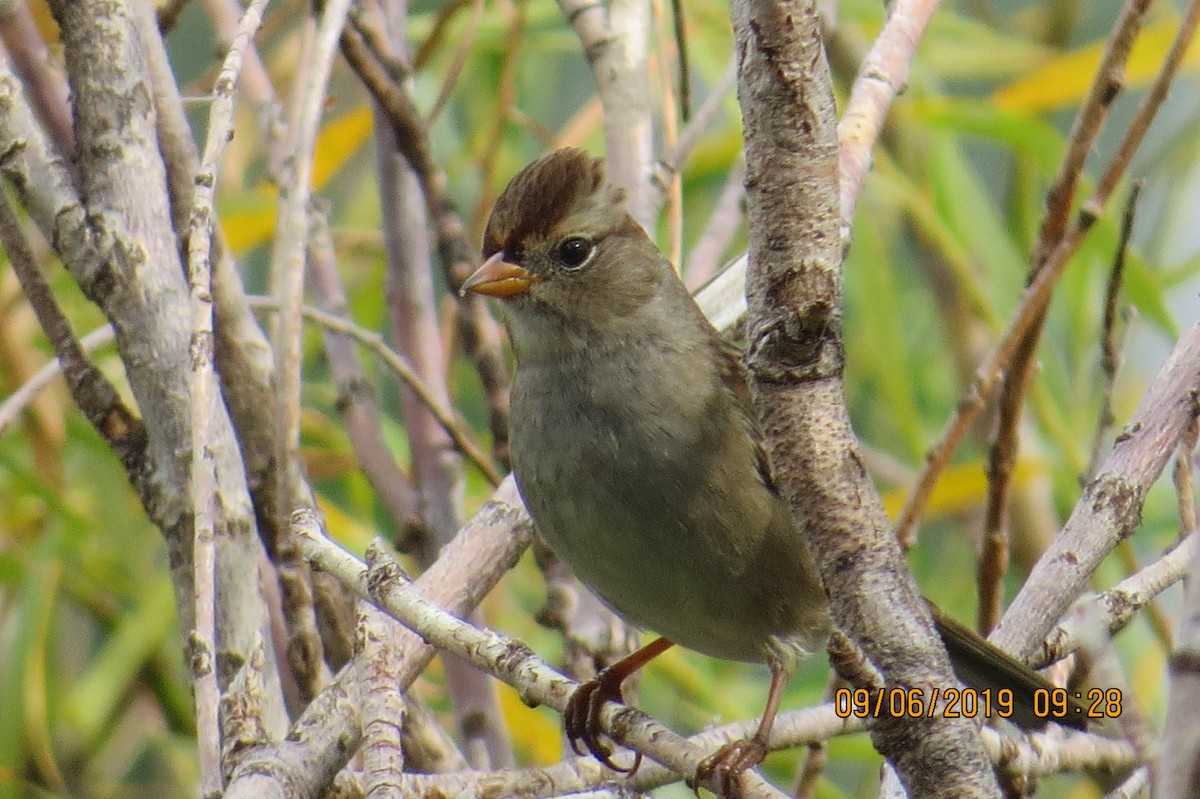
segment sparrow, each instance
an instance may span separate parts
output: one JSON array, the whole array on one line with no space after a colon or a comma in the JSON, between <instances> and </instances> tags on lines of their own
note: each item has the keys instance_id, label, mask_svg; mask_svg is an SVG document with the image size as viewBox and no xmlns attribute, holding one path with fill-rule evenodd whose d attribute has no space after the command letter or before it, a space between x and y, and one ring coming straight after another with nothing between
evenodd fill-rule
<instances>
[{"instance_id":1,"label":"sparrow","mask_svg":"<svg viewBox=\"0 0 1200 799\"><path fill-rule=\"evenodd\" d=\"M761 762L784 688L801 658L826 645L832 625L827 597L804 532L795 527L771 475L739 351L711 326L656 245L623 207L623 191L606 184L602 161L578 149L561 149L536 160L516 175L497 199L484 233L481 266L460 289L500 299L516 365L511 394L510 440L513 474L526 507L545 540L585 585L627 622L663 636L607 668L575 691L564 715L569 742L580 755L580 745L608 767L617 769L599 728L599 709L605 701L621 702L621 682L673 644L718 658L767 664L772 675L766 710L752 738L726 746L704 761L689 785L714 777L726 795L736 795L740 772ZM962 626L936 617L959 677L978 688L1006 686L1031 703L1033 690L1052 688L1046 680ZM1015 720L1036 728L1045 724L1028 710Z\"/></svg>"}]
</instances>

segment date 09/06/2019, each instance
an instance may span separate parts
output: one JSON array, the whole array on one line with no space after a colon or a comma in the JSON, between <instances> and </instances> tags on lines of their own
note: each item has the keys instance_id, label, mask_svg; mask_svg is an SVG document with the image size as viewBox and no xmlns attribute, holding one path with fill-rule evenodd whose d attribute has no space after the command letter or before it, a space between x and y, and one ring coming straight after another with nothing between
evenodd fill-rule
<instances>
[{"instance_id":1,"label":"date 09/06/2019","mask_svg":"<svg viewBox=\"0 0 1200 799\"><path fill-rule=\"evenodd\" d=\"M948 718L967 717L1010 718L1014 711L1013 693L1010 689L984 690L950 688L943 691L914 688L886 688L873 690L841 688L835 693L834 708L839 717L872 718L906 716L932 716L939 714ZM1116 688L1076 691L1057 688L1035 690L1033 708L1034 715L1049 721L1072 719L1095 720L1120 717L1122 710L1122 693Z\"/></svg>"}]
</instances>

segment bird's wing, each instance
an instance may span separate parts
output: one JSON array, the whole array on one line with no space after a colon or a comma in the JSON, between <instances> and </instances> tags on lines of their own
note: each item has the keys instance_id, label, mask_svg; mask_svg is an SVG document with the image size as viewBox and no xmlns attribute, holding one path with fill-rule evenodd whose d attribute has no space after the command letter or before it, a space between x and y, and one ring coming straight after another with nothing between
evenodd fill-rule
<instances>
[{"instance_id":1,"label":"bird's wing","mask_svg":"<svg viewBox=\"0 0 1200 799\"><path fill-rule=\"evenodd\" d=\"M741 350L734 344L728 341L713 331L713 343L718 373L724 384L733 394L736 407L746 428L750 434L757 471L763 482L774 495L780 494L773 478L769 458L763 445L764 437L752 404L752 393L748 384L746 371L741 358Z\"/></svg>"}]
</instances>

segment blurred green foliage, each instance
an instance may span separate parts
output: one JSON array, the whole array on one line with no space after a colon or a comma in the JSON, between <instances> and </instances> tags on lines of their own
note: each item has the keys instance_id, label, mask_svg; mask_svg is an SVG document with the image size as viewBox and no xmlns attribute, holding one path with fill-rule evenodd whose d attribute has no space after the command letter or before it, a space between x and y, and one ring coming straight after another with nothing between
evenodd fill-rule
<instances>
[{"instance_id":1,"label":"blurred green foliage","mask_svg":"<svg viewBox=\"0 0 1200 799\"><path fill-rule=\"evenodd\" d=\"M893 514L927 447L954 406L965 377L1018 303L1046 189L1064 149L1064 137L1118 3L976 1L945 4L923 40L907 92L896 104L860 201L845 277L849 401L856 429L880 463L879 485ZM112 455L55 383L0 438L0 798L45 796L120 797L194 795L196 774L191 703L161 538L146 519ZM430 132L454 198L477 238L490 201L511 174L553 142L603 146L592 80L574 35L550 0L486 4L451 98ZM1200 197L1195 58L1133 166L1145 183L1122 301L1135 312L1123 334L1125 361L1113 393L1118 425L1127 419L1176 334L1194 322L1200 235L1194 222ZM1119 231L1121 192L1076 257L1051 307L1023 436L1017 490L1044 491L1060 523L1079 495L1100 409L1099 341L1103 298ZM317 189L329 202L352 314L367 329L387 329L370 108L352 74L338 64L318 155ZM910 561L931 598L964 620L972 616L986 424L969 440L940 486ZM355 549L391 525L360 473L334 406L335 394L315 330L306 336L305 458L335 534ZM682 731L758 712L767 684L762 670L672 651L646 672L641 706ZM276 210L251 109L244 107L219 183L221 222L253 288L260 291ZM683 171L684 253L702 233L741 144L736 104L731 97ZM0 269L0 386L11 395L50 355L9 269ZM526 559L484 606L487 621L553 658L559 644L531 618L543 599L537 568ZM685 5L693 85L701 98L725 68L732 44L727 5L719 0L689 0ZM192 3L168 42L185 93L204 97L215 74L213 34L201 7ZM1165 649L1140 618L1117 641L1135 696L1152 719L1161 719ZM874 796L879 758L863 735L833 741L818 797ZM1159 5L1108 128L1089 164L1089 175L1110 155L1177 13L1170 3ZM879 0L846 0L830 45L842 102L856 65L883 21ZM281 94L293 79L301 2L273 4L259 46ZM544 710L530 711L504 689L521 762L545 764L561 754L556 717ZM421 107L432 105L469 27L470 7L462 3L413 80ZM1167 548L1179 531L1171 491L1155 488L1126 559L1145 564ZM367 358L396 457L406 463L407 450L392 377ZM100 317L48 257L53 284L78 331L94 329ZM829 673L819 656L792 683L787 708L820 702ZM454 363L458 407L483 435L485 411L470 367ZM409 29L415 46L425 42L444 4L415 2ZM1086 778L1069 775L1052 781L1046 795L1091 797L1102 791ZM769 777L787 785L801 759L792 751L768 760ZM446 713L436 666L416 690ZM1128 565L1113 557L1095 577L1098 588L1124 577ZM514 108L502 107L496 85L512 59ZM110 347L96 360L119 384L122 367ZM1030 564L1018 558L1007 581L1011 596ZM471 505L487 496L485 482L470 474ZM658 54L653 69L675 69L673 56ZM727 247L730 258L745 245L741 233ZM1179 604L1175 590L1161 600L1168 612ZM207 106L191 108L201 133ZM496 154L490 173L479 168L486 152Z\"/></svg>"}]
</instances>

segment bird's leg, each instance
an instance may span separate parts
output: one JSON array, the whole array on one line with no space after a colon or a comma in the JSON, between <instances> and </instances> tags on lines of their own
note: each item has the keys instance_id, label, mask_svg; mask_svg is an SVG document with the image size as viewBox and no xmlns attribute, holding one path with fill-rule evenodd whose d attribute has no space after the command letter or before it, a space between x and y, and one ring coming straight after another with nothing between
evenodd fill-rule
<instances>
[{"instance_id":1,"label":"bird's leg","mask_svg":"<svg viewBox=\"0 0 1200 799\"><path fill-rule=\"evenodd\" d=\"M600 740L602 733L599 716L601 708L606 701L623 702L621 687L624 681L648 662L672 646L672 642L664 638L659 638L600 671L595 677L579 685L569 699L564 712L564 726L569 743L576 754L583 756L589 753L607 767L616 771L632 773L637 770L641 760L641 754L636 752L633 765L628 770L615 765L611 760L612 748ZM580 748L581 741L586 752Z\"/></svg>"},{"instance_id":2,"label":"bird's leg","mask_svg":"<svg viewBox=\"0 0 1200 799\"><path fill-rule=\"evenodd\" d=\"M740 796L740 777L743 772L758 765L766 757L770 732L780 707L783 694L793 670L785 665L771 663L771 682L765 709L757 729L751 737L726 744L699 764L694 775L686 781L688 786L698 794L700 784L714 784L719 796L731 799Z\"/></svg>"}]
</instances>

